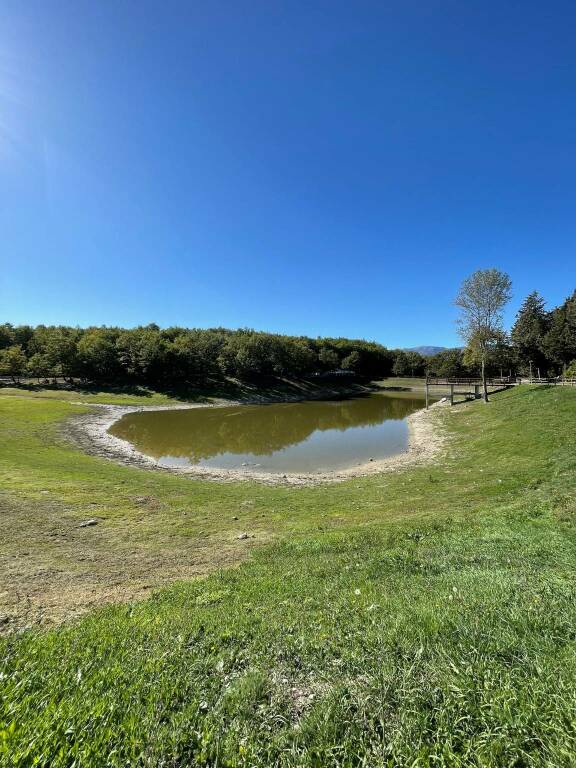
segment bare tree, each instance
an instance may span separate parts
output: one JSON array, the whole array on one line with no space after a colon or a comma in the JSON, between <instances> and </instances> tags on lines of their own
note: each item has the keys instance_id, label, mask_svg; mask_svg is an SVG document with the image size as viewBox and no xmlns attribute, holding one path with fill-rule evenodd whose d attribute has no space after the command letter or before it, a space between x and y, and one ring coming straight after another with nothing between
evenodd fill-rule
<instances>
[{"instance_id":1,"label":"bare tree","mask_svg":"<svg viewBox=\"0 0 576 768\"><path fill-rule=\"evenodd\" d=\"M508 275L496 269L477 270L463 282L455 302L462 312L458 320L460 334L466 344L466 356L468 360L480 363L481 367L484 401L488 403L488 394L486 380L486 364L491 350L505 338L502 323L502 310L511 298L511 281Z\"/></svg>"}]
</instances>

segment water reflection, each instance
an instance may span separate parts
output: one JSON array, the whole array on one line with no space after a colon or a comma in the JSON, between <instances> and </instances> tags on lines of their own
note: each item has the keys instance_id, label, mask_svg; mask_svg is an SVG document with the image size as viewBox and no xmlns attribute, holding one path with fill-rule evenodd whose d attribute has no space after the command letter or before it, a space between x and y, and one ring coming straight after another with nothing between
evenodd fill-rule
<instances>
[{"instance_id":1,"label":"water reflection","mask_svg":"<svg viewBox=\"0 0 576 768\"><path fill-rule=\"evenodd\" d=\"M405 449L407 440L406 416L423 406L423 401L410 393L376 393L370 396L336 401L322 401L182 410L138 412L124 416L109 430L112 434L130 442L137 450L166 464L190 464L231 468L247 464L259 466L262 471L310 471L345 467L372 458L381 458Z\"/></svg>"}]
</instances>

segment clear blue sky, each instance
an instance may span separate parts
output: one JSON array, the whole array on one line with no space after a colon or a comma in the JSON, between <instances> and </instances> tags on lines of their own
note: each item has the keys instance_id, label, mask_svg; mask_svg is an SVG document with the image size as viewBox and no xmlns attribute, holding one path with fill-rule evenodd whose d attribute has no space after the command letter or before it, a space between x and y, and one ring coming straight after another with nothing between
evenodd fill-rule
<instances>
[{"instance_id":1,"label":"clear blue sky","mask_svg":"<svg viewBox=\"0 0 576 768\"><path fill-rule=\"evenodd\" d=\"M245 327L299 334L361 336L392 346L456 343L452 300L463 277L477 268L495 266L511 273L515 294L510 317L525 294L537 287L552 306L576 288L576 6L574 2L411 0L247 0L121 0L2 0L0 30L0 320L35 323L216 326Z\"/></svg>"}]
</instances>

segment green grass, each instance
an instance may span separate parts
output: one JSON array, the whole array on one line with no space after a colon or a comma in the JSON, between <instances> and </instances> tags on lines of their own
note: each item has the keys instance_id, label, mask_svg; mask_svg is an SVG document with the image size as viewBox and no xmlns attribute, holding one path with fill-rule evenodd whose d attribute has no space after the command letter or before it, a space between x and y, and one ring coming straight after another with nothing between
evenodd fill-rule
<instances>
[{"instance_id":1,"label":"green grass","mask_svg":"<svg viewBox=\"0 0 576 768\"><path fill-rule=\"evenodd\" d=\"M378 384L385 387L412 388L423 389L425 386L425 377L390 377L379 380Z\"/></svg>"},{"instance_id":2,"label":"green grass","mask_svg":"<svg viewBox=\"0 0 576 768\"><path fill-rule=\"evenodd\" d=\"M361 378L350 381L339 379L305 378L295 379L272 376L258 376L251 380L241 380L226 376L205 378L194 386L157 391L139 384L129 384L105 387L87 383L83 386L78 385L74 387L63 381L52 384L42 384L30 379L21 381L17 386L0 385L0 396L22 396L31 398L63 400L73 402L100 403L114 405L172 405L184 402L208 402L216 399L233 400L280 400L288 398L313 398L329 391L333 394L363 391L370 382Z\"/></svg>"},{"instance_id":3,"label":"green grass","mask_svg":"<svg viewBox=\"0 0 576 768\"><path fill-rule=\"evenodd\" d=\"M83 390L70 389L60 386L48 387L37 385L6 387L0 388L0 397L8 397L13 396L37 399L45 399L71 402L100 403L114 405L174 405L181 401L169 395L142 387L131 387L112 389L102 389L95 387Z\"/></svg>"},{"instance_id":4,"label":"green grass","mask_svg":"<svg viewBox=\"0 0 576 768\"><path fill-rule=\"evenodd\" d=\"M576 392L566 388L520 388L494 396L489 407L479 402L435 414L452 437L442 461L432 466L315 488L271 488L251 483L219 485L128 468L80 454L58 435L59 423L78 407L64 401L0 397L0 470L5 528L40 529L47 514L53 527L63 515L93 561L79 568L66 544L38 537L35 565L22 582L28 590L36 579L57 591L64 572L73 580L105 580L107 570L138 581L130 563L161 552L152 580L194 551L206 553L206 572L218 564L222 548L239 567L164 587L148 600L103 608L55 630L33 629L6 637L1 651L0 764L10 766L418 766L568 766L576 763ZM17 534L0 552L25 563L24 542ZM96 508L103 523L76 533L75 524ZM245 543L235 540L239 528L255 534L247 561ZM144 511L134 497L156 499Z\"/></svg>"}]
</instances>

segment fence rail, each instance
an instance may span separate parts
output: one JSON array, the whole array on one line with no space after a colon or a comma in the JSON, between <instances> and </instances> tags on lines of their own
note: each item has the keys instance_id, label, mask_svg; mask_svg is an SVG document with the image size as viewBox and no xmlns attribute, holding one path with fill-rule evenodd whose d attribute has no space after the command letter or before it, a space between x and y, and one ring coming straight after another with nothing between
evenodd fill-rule
<instances>
[{"instance_id":1,"label":"fence rail","mask_svg":"<svg viewBox=\"0 0 576 768\"><path fill-rule=\"evenodd\" d=\"M482 396L483 382L479 379L433 379L427 378L425 382L426 404L427 409L429 406L429 387L439 386L449 390L449 395L450 405L452 406L457 402L465 402L471 399L480 399ZM492 378L486 380L486 388L490 390L490 394L502 391L511 387L518 385L518 381L509 377L499 379ZM463 391L456 387L473 387L473 389L467 389ZM456 396L465 398L463 400L455 401Z\"/></svg>"},{"instance_id":2,"label":"fence rail","mask_svg":"<svg viewBox=\"0 0 576 768\"><path fill-rule=\"evenodd\" d=\"M455 398L459 396L465 398L456 402L464 402L470 399L478 399L482 397L483 384L479 378L450 378L442 379L434 377L427 378L425 382L426 400L426 409L429 405L429 387L439 386L450 390L449 398L451 406L455 404ZM576 386L576 378L568 378L560 376L555 378L531 378L523 379L519 377L513 377L491 378L486 380L486 386L490 391L490 395L525 383L532 384L571 386ZM467 390L455 389L464 386L474 388Z\"/></svg>"},{"instance_id":3,"label":"fence rail","mask_svg":"<svg viewBox=\"0 0 576 768\"><path fill-rule=\"evenodd\" d=\"M448 377L444 378L438 377L428 377L428 384L442 386L457 385L481 385L483 380L479 377L472 377L464 378ZM520 381L517 377L493 377L485 379L488 386L500 386L504 384L515 384Z\"/></svg>"}]
</instances>

